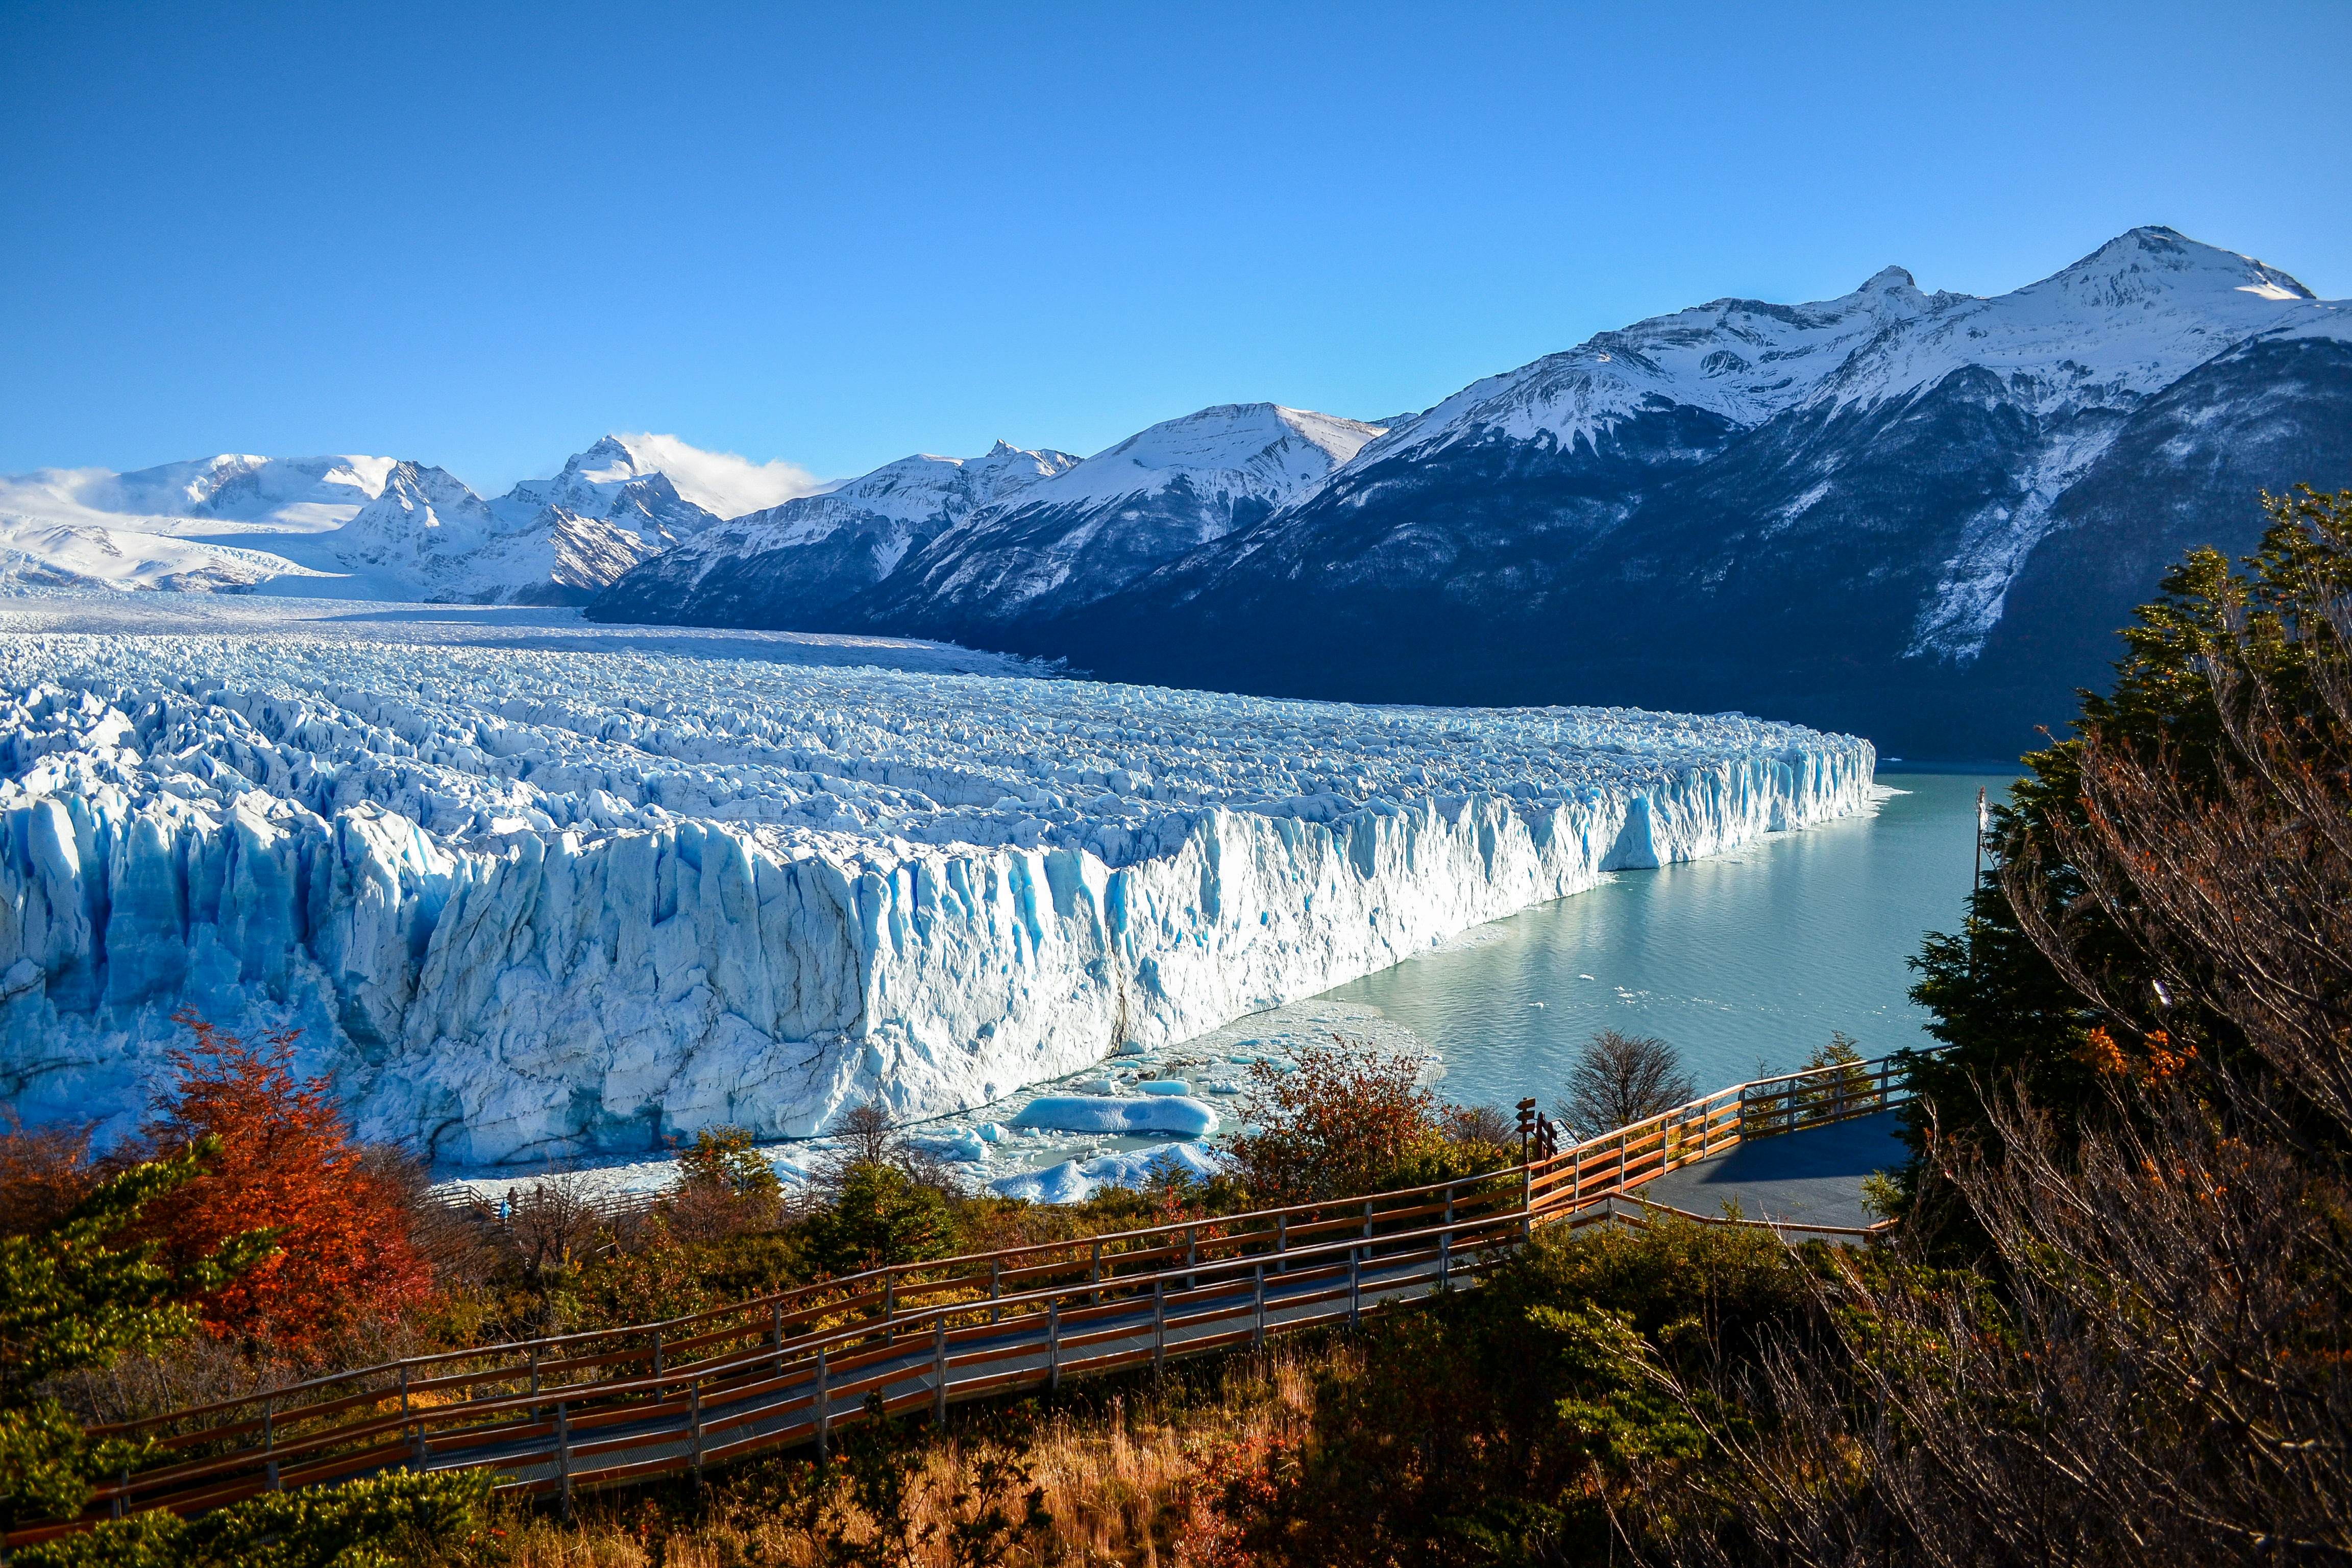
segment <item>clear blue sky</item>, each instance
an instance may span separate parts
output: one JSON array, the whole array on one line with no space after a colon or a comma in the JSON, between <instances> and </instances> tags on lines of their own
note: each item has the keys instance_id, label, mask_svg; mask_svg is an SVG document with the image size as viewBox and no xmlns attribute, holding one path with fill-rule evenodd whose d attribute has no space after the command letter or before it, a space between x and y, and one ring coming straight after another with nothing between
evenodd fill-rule
<instances>
[{"instance_id":1,"label":"clear blue sky","mask_svg":"<svg viewBox=\"0 0 2352 1568\"><path fill-rule=\"evenodd\" d=\"M546 470L605 429L647 430L844 477L911 450L974 453L996 437L1090 452L1149 423L1215 402L1265 399L1365 417L1425 405L1469 381L1637 318L1730 293L1793 301L1841 293L1891 261L1928 287L1998 292L2053 270L2135 223L2160 222L2284 267L2327 298L2352 292L2352 4L1402 6L1398 5L793 5L0 4L0 473L48 465L140 466L219 451L380 453L438 462L484 489Z\"/></svg>"}]
</instances>

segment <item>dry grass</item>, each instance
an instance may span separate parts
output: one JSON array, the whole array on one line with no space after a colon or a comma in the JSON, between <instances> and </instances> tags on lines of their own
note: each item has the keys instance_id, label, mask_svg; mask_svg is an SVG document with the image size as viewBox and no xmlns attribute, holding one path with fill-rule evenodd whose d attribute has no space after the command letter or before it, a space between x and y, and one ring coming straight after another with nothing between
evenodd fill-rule
<instances>
[{"instance_id":1,"label":"dry grass","mask_svg":"<svg viewBox=\"0 0 2352 1568\"><path fill-rule=\"evenodd\" d=\"M1190 1397L1172 1384L1164 1398L1148 1388L1108 1395L1092 1408L1050 1410L1040 1420L1027 1461L1053 1522L1041 1539L1013 1548L1009 1562L1041 1568L1181 1564L1199 1561L1205 1531L1213 1530L1212 1487L1202 1480L1203 1466L1237 1446L1302 1437L1311 1423L1318 1375L1352 1376L1361 1366L1359 1349L1345 1340L1323 1345L1285 1343L1224 1363L1222 1376L1195 1381L1202 1392ZM643 1497L601 1498L583 1503L573 1524L519 1507L500 1521L512 1568L821 1568L825 1560L819 1542L776 1505L757 1500L757 1488L714 1480L705 1506L671 1510ZM971 1448L954 1436L926 1452L908 1510L915 1524L948 1526L957 1516L953 1500L971 1485ZM951 1561L942 1542L936 1541L912 1561L942 1568Z\"/></svg>"}]
</instances>

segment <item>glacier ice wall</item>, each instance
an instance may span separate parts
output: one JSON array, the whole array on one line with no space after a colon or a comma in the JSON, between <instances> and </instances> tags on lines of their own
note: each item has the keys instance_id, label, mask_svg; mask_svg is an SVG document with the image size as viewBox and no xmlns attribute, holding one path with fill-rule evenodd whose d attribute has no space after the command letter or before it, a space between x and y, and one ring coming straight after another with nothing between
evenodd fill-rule
<instances>
[{"instance_id":1,"label":"glacier ice wall","mask_svg":"<svg viewBox=\"0 0 2352 1568\"><path fill-rule=\"evenodd\" d=\"M29 1121L95 1118L120 1131L161 1082L182 1007L233 1027L300 1027L309 1068L331 1072L363 1130L465 1164L647 1146L713 1121L800 1136L869 1092L916 1116L967 1108L1086 1065L1122 1041L1171 1042L1396 962L1474 925L1590 886L1604 870L1698 857L1857 809L1875 763L1867 742L1734 715L1700 718L1617 710L1390 710L1041 679L793 666L729 655L397 640L396 627L371 641L294 630L218 636L0 635L0 1092Z\"/></svg>"}]
</instances>

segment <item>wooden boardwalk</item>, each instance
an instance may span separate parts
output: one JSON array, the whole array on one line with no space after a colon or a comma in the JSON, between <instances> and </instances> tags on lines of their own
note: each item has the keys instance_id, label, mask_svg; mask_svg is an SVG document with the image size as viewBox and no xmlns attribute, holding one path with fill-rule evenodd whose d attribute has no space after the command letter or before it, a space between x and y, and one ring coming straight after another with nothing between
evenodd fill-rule
<instances>
[{"instance_id":1,"label":"wooden boardwalk","mask_svg":"<svg viewBox=\"0 0 2352 1568\"><path fill-rule=\"evenodd\" d=\"M11 1531L10 1547L53 1537L131 1510L164 1508L189 1514L273 1489L329 1483L394 1468L489 1468L501 1489L571 1498L577 1489L688 1471L756 1451L814 1445L822 1455L840 1427L867 1417L869 1394L888 1413L925 1411L942 1422L954 1405L1243 1345L1313 1326L1352 1322L1390 1304L1467 1287L1544 1226L1643 1221L1638 1188L1769 1138L1794 1154L1811 1131L1886 1112L1907 1096L1890 1060L1746 1083L1491 1176L876 1270L662 1322L416 1357L94 1431L156 1439L163 1461L101 1488L88 1514ZM1866 1226L1774 1224L1790 1237L1864 1238Z\"/></svg>"}]
</instances>

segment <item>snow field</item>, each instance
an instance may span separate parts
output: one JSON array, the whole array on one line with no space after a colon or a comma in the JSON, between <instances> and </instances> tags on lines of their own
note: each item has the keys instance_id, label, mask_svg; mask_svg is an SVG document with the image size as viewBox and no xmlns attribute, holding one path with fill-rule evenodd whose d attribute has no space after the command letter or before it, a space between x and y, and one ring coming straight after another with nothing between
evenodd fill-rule
<instances>
[{"instance_id":1,"label":"snow field","mask_svg":"<svg viewBox=\"0 0 2352 1568\"><path fill-rule=\"evenodd\" d=\"M299 1026L310 1068L331 1071L363 1131L467 1166L643 1149L718 1121L770 1138L812 1136L845 1103L877 1093L910 1119L975 1108L1131 1047L1160 1047L1419 952L1473 925L1589 886L1603 870L1701 856L1864 806L1874 760L1866 742L1756 720L1590 710L1427 710L1276 701L1082 682L778 662L689 638L606 652L488 632L473 644L442 617L406 642L394 623L359 637L259 620L199 637L0 632L0 1091L30 1121L100 1118L119 1131L142 1109L186 1005L229 1027Z\"/></svg>"}]
</instances>

